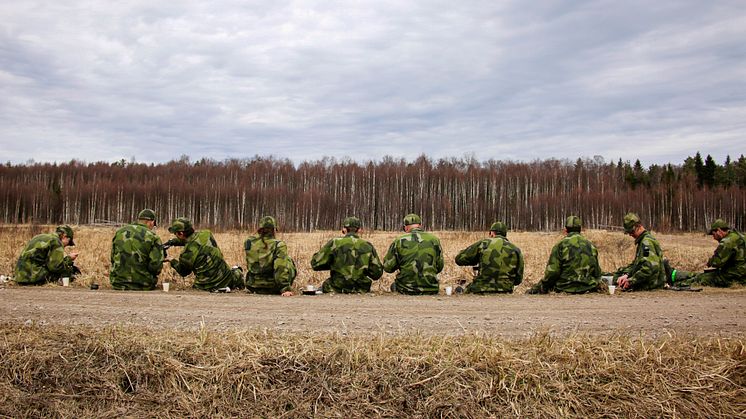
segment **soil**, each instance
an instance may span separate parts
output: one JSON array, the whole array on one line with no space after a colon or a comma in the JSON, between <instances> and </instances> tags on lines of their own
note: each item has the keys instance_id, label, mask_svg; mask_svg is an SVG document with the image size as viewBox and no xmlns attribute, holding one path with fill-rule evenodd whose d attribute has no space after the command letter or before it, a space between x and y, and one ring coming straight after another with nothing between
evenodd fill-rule
<instances>
[{"instance_id":1,"label":"soil","mask_svg":"<svg viewBox=\"0 0 746 419\"><path fill-rule=\"evenodd\" d=\"M524 295L476 296L472 295L404 296L381 293L362 295L298 295L290 297L249 295L243 292L220 294L191 291L118 292L111 290L91 290L80 287L28 287L8 286L0 289L0 315L4 322L46 325L51 324L146 327L153 329L199 330L202 324L209 330L230 331L267 329L287 333L393 334L414 332L429 335L454 335L475 333L517 338L544 332L560 335L585 334L598 335L624 333L653 337L670 333L714 336L744 336L746 332L746 288L720 290L708 288L699 293L662 290L651 292L577 295Z\"/></svg>"}]
</instances>

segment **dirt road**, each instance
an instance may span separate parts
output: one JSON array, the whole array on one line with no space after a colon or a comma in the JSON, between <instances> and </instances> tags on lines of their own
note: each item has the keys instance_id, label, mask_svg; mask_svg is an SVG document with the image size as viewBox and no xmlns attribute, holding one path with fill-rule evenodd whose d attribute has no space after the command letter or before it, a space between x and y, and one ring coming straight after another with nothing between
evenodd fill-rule
<instances>
[{"instance_id":1,"label":"dirt road","mask_svg":"<svg viewBox=\"0 0 746 419\"><path fill-rule=\"evenodd\" d=\"M446 334L483 333L508 337L522 337L544 331L564 335L574 333L602 334L619 332L655 336L670 332L701 335L742 336L746 333L746 289L706 290L699 293L664 291L607 295L545 295L468 296L464 295L412 297L393 295L332 295L283 297L250 295L244 293L214 294L193 291L165 292L121 292L80 288L44 287L23 288L13 286L0 289L0 315L3 321L26 323L143 326L156 329L198 330L202 321L207 329L227 331L264 328L284 332L335 332L353 334L419 332L425 334Z\"/></svg>"}]
</instances>

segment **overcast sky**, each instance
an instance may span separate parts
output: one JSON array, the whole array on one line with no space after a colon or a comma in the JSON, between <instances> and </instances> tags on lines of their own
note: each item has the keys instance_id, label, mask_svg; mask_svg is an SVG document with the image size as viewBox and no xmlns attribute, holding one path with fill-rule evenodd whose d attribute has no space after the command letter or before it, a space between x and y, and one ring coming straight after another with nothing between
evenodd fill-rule
<instances>
[{"instance_id":1,"label":"overcast sky","mask_svg":"<svg viewBox=\"0 0 746 419\"><path fill-rule=\"evenodd\" d=\"M0 2L0 161L114 161L163 162L181 157L222 159L273 155L298 162L332 156L364 161L388 155L413 159L422 152L434 158L473 156L479 159L523 160L603 156L608 160L641 160L645 164L681 161L699 150L721 161L728 155L746 154L746 4L742 1L481 1L425 0L169 1L25 0Z\"/></svg>"}]
</instances>

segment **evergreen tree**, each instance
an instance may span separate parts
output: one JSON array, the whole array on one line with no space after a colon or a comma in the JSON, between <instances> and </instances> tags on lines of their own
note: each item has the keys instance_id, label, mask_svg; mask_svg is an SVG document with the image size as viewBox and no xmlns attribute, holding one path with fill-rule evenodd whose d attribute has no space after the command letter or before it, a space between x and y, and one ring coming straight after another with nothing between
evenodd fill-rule
<instances>
[{"instance_id":1,"label":"evergreen tree","mask_svg":"<svg viewBox=\"0 0 746 419\"><path fill-rule=\"evenodd\" d=\"M702 170L702 183L708 187L711 188L715 186L715 177L718 166L712 157L708 154L705 160L703 169Z\"/></svg>"}]
</instances>

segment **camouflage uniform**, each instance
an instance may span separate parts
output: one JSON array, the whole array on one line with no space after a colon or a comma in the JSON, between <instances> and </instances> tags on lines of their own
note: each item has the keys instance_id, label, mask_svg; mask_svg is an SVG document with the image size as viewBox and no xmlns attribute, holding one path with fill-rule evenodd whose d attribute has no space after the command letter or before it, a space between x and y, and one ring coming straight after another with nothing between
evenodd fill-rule
<instances>
[{"instance_id":1,"label":"camouflage uniform","mask_svg":"<svg viewBox=\"0 0 746 419\"><path fill-rule=\"evenodd\" d=\"M522 282L524 270L524 259L520 249L506 238L507 232L507 226L501 222L492 223L490 230L497 236L478 241L460 252L455 259L457 266L479 266L478 274L466 288L466 293L512 293L515 286Z\"/></svg>"},{"instance_id":2,"label":"camouflage uniform","mask_svg":"<svg viewBox=\"0 0 746 419\"><path fill-rule=\"evenodd\" d=\"M572 293L583 293L597 290L601 281L600 278L602 273L598 260L598 251L591 241L580 234L582 222L578 216L569 216L566 222L567 234L552 249L542 280L531 289L530 293L545 293L550 291Z\"/></svg>"},{"instance_id":3,"label":"camouflage uniform","mask_svg":"<svg viewBox=\"0 0 746 419\"><path fill-rule=\"evenodd\" d=\"M657 240L647 231L643 231L642 234L635 239L636 249L635 258L631 264L616 271L614 275L613 282L616 286L618 277L627 274L630 285L629 290L649 290L661 288L666 284L666 272L663 260L663 252ZM631 213L625 216L624 224L625 232L630 232L634 230L634 226L639 223L639 219L635 214Z\"/></svg>"},{"instance_id":4,"label":"camouflage uniform","mask_svg":"<svg viewBox=\"0 0 746 419\"><path fill-rule=\"evenodd\" d=\"M438 294L439 288L437 274L441 272L444 266L441 244L437 237L418 228L413 228L407 233L394 240L390 246L383 262L384 271L390 273L399 270L391 290L401 293L414 295L425 294ZM415 214L411 214L404 218L404 225L421 224L421 218Z\"/></svg>"},{"instance_id":5,"label":"camouflage uniform","mask_svg":"<svg viewBox=\"0 0 746 419\"><path fill-rule=\"evenodd\" d=\"M373 280L377 280L383 275L383 268L376 251L371 243L360 238L356 232L348 232L344 237L332 239L325 244L311 259L311 266L314 271L331 270L331 276L323 283L323 292L354 293L360 293L369 292ZM357 229L361 227L361 221L355 217L347 217L343 223L343 227Z\"/></svg>"},{"instance_id":6,"label":"camouflage uniform","mask_svg":"<svg viewBox=\"0 0 746 419\"><path fill-rule=\"evenodd\" d=\"M714 222L710 230L710 234L717 229L729 229L727 233L720 241L713 255L707 262L708 267L714 268L714 270L698 274L689 282L696 282L706 286L725 287L729 286L734 282L746 285L746 243L743 234L735 230L731 230L725 222L719 219Z\"/></svg>"},{"instance_id":7,"label":"camouflage uniform","mask_svg":"<svg viewBox=\"0 0 746 419\"><path fill-rule=\"evenodd\" d=\"M158 276L162 269L164 257L160 238L143 223L138 222L121 228L117 230L112 240L110 280L112 288L120 290L152 290L156 287ZM155 213L151 210L142 210L138 217L139 220L155 220Z\"/></svg>"},{"instance_id":8,"label":"camouflage uniform","mask_svg":"<svg viewBox=\"0 0 746 419\"><path fill-rule=\"evenodd\" d=\"M286 244L282 241L274 238L274 230L276 226L276 222L273 217L265 216L260 221L260 230L273 232L249 237L244 244L247 265L246 286L249 291L260 294L281 294L288 291L292 291L292 285L297 273L293 260L289 257Z\"/></svg>"},{"instance_id":9,"label":"camouflage uniform","mask_svg":"<svg viewBox=\"0 0 746 419\"><path fill-rule=\"evenodd\" d=\"M47 282L54 282L63 277L73 277L76 270L72 259L64 254L64 247L60 237L61 233L65 233L70 239L70 246L74 245L72 229L68 226L59 226L54 234L41 234L32 238L21 253L17 262L14 277L15 282L20 285L41 285Z\"/></svg>"},{"instance_id":10,"label":"camouflage uniform","mask_svg":"<svg viewBox=\"0 0 746 419\"><path fill-rule=\"evenodd\" d=\"M225 261L221 252L214 238L209 230L193 231L190 220L183 218L177 218L168 230L173 233L180 231L187 233L191 231L184 243L184 249L178 260L169 260L171 265L183 278L193 272L195 277L193 287L201 290L212 291L223 288L240 289L244 288L243 279L239 269L231 269Z\"/></svg>"}]
</instances>

